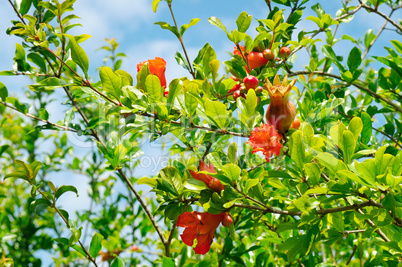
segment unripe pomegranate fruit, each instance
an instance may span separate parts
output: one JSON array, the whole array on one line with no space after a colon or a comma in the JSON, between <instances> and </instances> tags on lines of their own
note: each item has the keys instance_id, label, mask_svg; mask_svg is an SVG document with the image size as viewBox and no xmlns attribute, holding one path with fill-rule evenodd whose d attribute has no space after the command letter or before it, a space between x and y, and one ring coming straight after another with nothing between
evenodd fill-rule
<instances>
[{"instance_id":1,"label":"unripe pomegranate fruit","mask_svg":"<svg viewBox=\"0 0 402 267\"><path fill-rule=\"evenodd\" d=\"M227 212L225 212L225 213L222 220L222 225L225 227L230 227L233 223L233 219L229 213Z\"/></svg>"},{"instance_id":2,"label":"unripe pomegranate fruit","mask_svg":"<svg viewBox=\"0 0 402 267\"><path fill-rule=\"evenodd\" d=\"M291 50L290 52L290 48L286 47L282 47L280 50L280 56L285 59L286 59L290 56Z\"/></svg>"},{"instance_id":3,"label":"unripe pomegranate fruit","mask_svg":"<svg viewBox=\"0 0 402 267\"><path fill-rule=\"evenodd\" d=\"M266 77L264 86L267 90L269 94L270 98L270 103L267 109L265 116L267 123L274 126L279 133L285 133L290 127L295 119L296 111L293 105L289 101L289 94L296 81L296 78L288 84L288 78L289 77L285 76L282 82L282 84L277 73L275 77L272 85Z\"/></svg>"},{"instance_id":4,"label":"unripe pomegranate fruit","mask_svg":"<svg viewBox=\"0 0 402 267\"><path fill-rule=\"evenodd\" d=\"M241 94L240 90L238 90L234 92L233 95L234 100L236 100L239 96L240 98Z\"/></svg>"},{"instance_id":5,"label":"unripe pomegranate fruit","mask_svg":"<svg viewBox=\"0 0 402 267\"><path fill-rule=\"evenodd\" d=\"M247 75L249 76L246 76L243 80L244 85L246 89L254 89L258 86L259 82L259 81L256 77L252 75Z\"/></svg>"},{"instance_id":6,"label":"unripe pomegranate fruit","mask_svg":"<svg viewBox=\"0 0 402 267\"><path fill-rule=\"evenodd\" d=\"M230 89L229 93L234 92L240 90L241 85L240 84L236 84L232 89Z\"/></svg>"},{"instance_id":7,"label":"unripe pomegranate fruit","mask_svg":"<svg viewBox=\"0 0 402 267\"><path fill-rule=\"evenodd\" d=\"M224 187L218 179L214 178L212 178L208 185L209 188L218 192L222 191L224 188Z\"/></svg>"},{"instance_id":8,"label":"unripe pomegranate fruit","mask_svg":"<svg viewBox=\"0 0 402 267\"><path fill-rule=\"evenodd\" d=\"M299 129L300 125L300 123L299 119L296 118L293 122L290 128L297 129L295 130Z\"/></svg>"},{"instance_id":9,"label":"unripe pomegranate fruit","mask_svg":"<svg viewBox=\"0 0 402 267\"><path fill-rule=\"evenodd\" d=\"M273 52L272 53L271 49L265 49L263 52L263 57L269 61L270 61L274 60L275 56Z\"/></svg>"}]
</instances>

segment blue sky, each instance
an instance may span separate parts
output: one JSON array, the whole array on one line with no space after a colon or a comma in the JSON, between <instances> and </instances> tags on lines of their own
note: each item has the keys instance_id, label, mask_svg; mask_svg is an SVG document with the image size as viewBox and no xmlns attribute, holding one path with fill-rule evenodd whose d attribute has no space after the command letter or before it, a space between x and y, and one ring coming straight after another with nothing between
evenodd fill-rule
<instances>
[{"instance_id":1,"label":"blue sky","mask_svg":"<svg viewBox=\"0 0 402 267\"><path fill-rule=\"evenodd\" d=\"M166 74L168 82L176 77L189 76L187 72L176 64L174 57L175 51L182 51L179 43L173 34L153 23L159 21L164 21L173 24L166 3L162 1L156 14L151 9L151 0L77 0L75 7L75 13L83 19L75 21L81 24L85 27L73 29L70 33L76 35L85 33L93 36L82 45L88 55L90 62L90 74L95 81L99 80L96 68L102 65L102 60L106 53L95 50L104 45L103 38L115 38L120 44L119 51L124 53L129 57L125 60L121 68L136 76L136 66L139 62L156 57L163 57L167 62L167 69ZM245 11L252 15L254 19L264 19L269 10L263 0L236 1L232 0L173 0L173 9L179 25L187 23L193 18L202 19L197 25L189 29L184 35L184 41L191 61L195 58L200 48L208 42L212 45L221 61L230 59L229 52L233 51L233 44L226 38L226 34L221 30L206 21L211 16L216 16L224 23L229 30L236 28L235 20L240 12ZM17 20L15 14L7 1L0 1L0 70L10 70L12 66L16 42L20 42L19 38L6 35L5 31L11 25L9 20ZM363 36L366 29L373 28L376 33L384 21L376 15L361 11L355 18L355 27L351 28L347 24L338 29L338 38L344 34ZM71 211L78 207L85 207L84 203L88 203L88 198L85 193L86 181L76 176L65 174L60 183L72 183L80 188L80 198L73 198L69 199ZM0 81L6 85L11 95L16 95L23 99L22 89L29 84L29 79L20 76L16 77L0 76ZM330 15L335 18L336 11L342 6L340 1L323 0L310 2L309 6L319 2ZM51 115L50 120L55 121L62 119L65 111L56 104L50 104L49 111ZM348 42L339 42L334 48L346 55L353 46ZM295 64L299 70L308 63L307 58L304 53L300 52ZM386 51L382 47L386 44L378 43L372 49L370 55L386 55ZM144 145L145 153L156 156L160 154L160 148ZM302 21L297 27L301 29L311 30L316 28L312 21ZM386 30L381 37L385 40L396 39L394 33ZM257 22L254 21L248 33L252 36L256 34L254 30ZM308 7L305 11L303 17L316 14ZM76 149L76 152L85 154L88 148ZM79 140L71 136L70 142L78 144ZM155 173L151 166L145 172ZM402 17L401 11L393 17ZM321 33L320 37L324 40L325 36ZM59 92L56 96L63 96Z\"/></svg>"}]
</instances>

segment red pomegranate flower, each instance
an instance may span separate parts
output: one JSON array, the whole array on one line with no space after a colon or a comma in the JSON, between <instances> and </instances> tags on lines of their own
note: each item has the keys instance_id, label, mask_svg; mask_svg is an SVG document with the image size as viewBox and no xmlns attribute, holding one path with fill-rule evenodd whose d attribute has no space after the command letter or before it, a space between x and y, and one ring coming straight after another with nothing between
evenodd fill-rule
<instances>
[{"instance_id":1,"label":"red pomegranate flower","mask_svg":"<svg viewBox=\"0 0 402 267\"><path fill-rule=\"evenodd\" d=\"M204 174L193 171L190 171L190 173L193 177L194 178L201 181L205 183L209 188L218 192L220 192L225 188L218 179L215 178L209 175ZM205 162L201 161L200 164L200 171L205 171L211 173L216 173L216 171L213 165L212 164L208 165Z\"/></svg>"},{"instance_id":2,"label":"red pomegranate flower","mask_svg":"<svg viewBox=\"0 0 402 267\"><path fill-rule=\"evenodd\" d=\"M142 68L143 64L144 65L147 61L148 63L149 70L152 75L156 75L159 79L162 87L165 88L166 88L166 80L165 76L166 66L166 62L163 58L157 57L154 58L156 59L144 61L137 64L137 72L139 72Z\"/></svg>"},{"instance_id":3,"label":"red pomegranate flower","mask_svg":"<svg viewBox=\"0 0 402 267\"><path fill-rule=\"evenodd\" d=\"M266 122L275 127L279 133L285 133L291 126L295 119L296 111L293 105L289 101L289 94L295 84L296 78L288 84L288 78L286 75L281 83L279 76L276 75L272 85L266 77L264 86L267 90L269 94L270 98L270 103L267 109L266 116Z\"/></svg>"},{"instance_id":4,"label":"red pomegranate flower","mask_svg":"<svg viewBox=\"0 0 402 267\"><path fill-rule=\"evenodd\" d=\"M279 155L282 146L280 142L282 137L277 131L274 126L268 124L264 124L260 127L256 127L251 133L250 138L248 142L253 148L252 154L257 152L262 151L265 156L266 161L269 162L269 158L274 154Z\"/></svg>"},{"instance_id":5,"label":"red pomegranate flower","mask_svg":"<svg viewBox=\"0 0 402 267\"><path fill-rule=\"evenodd\" d=\"M256 68L264 65L267 64L268 60L264 58L263 53L259 52L257 52L251 51L247 56L248 61L251 69L255 69ZM234 49L233 54L242 56L241 55L240 51L236 48L238 47L234 47ZM244 46L240 46L241 49L244 56L244 51L245 47ZM249 73L249 70L246 66L246 68Z\"/></svg>"},{"instance_id":6,"label":"red pomegranate flower","mask_svg":"<svg viewBox=\"0 0 402 267\"><path fill-rule=\"evenodd\" d=\"M185 227L183 234L181 234L182 241L189 246L193 246L194 242L194 239L197 239L197 244L195 248L193 248L196 254L206 254L209 250L212 243L215 231L221 222L224 216L224 212L216 215L205 212L201 213L201 212L194 211L192 212L186 212L182 214L178 217L177 226Z\"/></svg>"}]
</instances>

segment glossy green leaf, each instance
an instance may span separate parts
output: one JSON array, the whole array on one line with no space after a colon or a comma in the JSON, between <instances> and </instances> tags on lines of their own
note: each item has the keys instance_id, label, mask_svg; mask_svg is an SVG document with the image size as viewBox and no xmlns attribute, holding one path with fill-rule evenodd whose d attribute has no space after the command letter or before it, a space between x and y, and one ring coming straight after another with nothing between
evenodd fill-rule
<instances>
[{"instance_id":1,"label":"glossy green leaf","mask_svg":"<svg viewBox=\"0 0 402 267\"><path fill-rule=\"evenodd\" d=\"M182 90L183 86L183 82L179 79L175 79L171 81L169 85L169 93L167 99L167 107L169 114L174 104L174 101L178 95L179 95Z\"/></svg>"},{"instance_id":2,"label":"glossy green leaf","mask_svg":"<svg viewBox=\"0 0 402 267\"><path fill-rule=\"evenodd\" d=\"M352 132L348 130L345 130L342 135L340 142L342 145L343 149L344 160L346 164L350 164L351 163L351 159L355 149L356 145L356 141L354 136Z\"/></svg>"},{"instance_id":3,"label":"glossy green leaf","mask_svg":"<svg viewBox=\"0 0 402 267\"><path fill-rule=\"evenodd\" d=\"M229 145L228 150L228 156L231 162L235 164L236 164L237 160L237 144L234 142L233 142Z\"/></svg>"},{"instance_id":4,"label":"glossy green leaf","mask_svg":"<svg viewBox=\"0 0 402 267\"><path fill-rule=\"evenodd\" d=\"M227 30L223 23L216 17L210 17L208 20L208 22L212 25L216 26L221 29L226 33L228 34Z\"/></svg>"},{"instance_id":5,"label":"glossy green leaf","mask_svg":"<svg viewBox=\"0 0 402 267\"><path fill-rule=\"evenodd\" d=\"M207 100L205 103L205 113L215 124L217 126L222 129L223 129L227 126L228 120L228 113L229 113L226 109L226 105L218 101L213 101Z\"/></svg>"},{"instance_id":6,"label":"glossy green leaf","mask_svg":"<svg viewBox=\"0 0 402 267\"><path fill-rule=\"evenodd\" d=\"M78 191L74 186L68 185L62 185L62 186L58 188L55 195L55 199L57 199L62 195L67 192L74 192L78 198Z\"/></svg>"},{"instance_id":7,"label":"glossy green leaf","mask_svg":"<svg viewBox=\"0 0 402 267\"><path fill-rule=\"evenodd\" d=\"M160 21L162 22L155 22L154 24L158 25L163 29L169 30L171 32L178 38L181 38L181 36L178 30L175 26L172 26L170 25L166 22Z\"/></svg>"},{"instance_id":8,"label":"glossy green leaf","mask_svg":"<svg viewBox=\"0 0 402 267\"><path fill-rule=\"evenodd\" d=\"M234 164L228 164L223 166L222 165L222 170L226 175L232 182L236 182L240 179L240 175L241 171L239 167L240 166L238 166Z\"/></svg>"},{"instance_id":9,"label":"glossy green leaf","mask_svg":"<svg viewBox=\"0 0 402 267\"><path fill-rule=\"evenodd\" d=\"M198 105L198 101L195 95L198 95L198 84L194 82L189 82L185 88L185 104L187 111L189 117L192 117L194 114Z\"/></svg>"},{"instance_id":10,"label":"glossy green leaf","mask_svg":"<svg viewBox=\"0 0 402 267\"><path fill-rule=\"evenodd\" d=\"M102 83L102 87L104 91L106 91L109 95L113 96L116 100L120 100L119 99L122 94L121 88L122 86L122 79L119 75L115 74L111 68L107 66L106 66L99 68L99 75ZM160 84L159 82L159 86L160 88Z\"/></svg>"},{"instance_id":11,"label":"glossy green leaf","mask_svg":"<svg viewBox=\"0 0 402 267\"><path fill-rule=\"evenodd\" d=\"M35 201L31 202L30 207L31 211L35 212L37 207L40 205L46 205L44 206L50 207L52 205L48 200L43 198L38 198L40 199L34 200Z\"/></svg>"},{"instance_id":12,"label":"glossy green leaf","mask_svg":"<svg viewBox=\"0 0 402 267\"><path fill-rule=\"evenodd\" d=\"M162 267L174 267L176 266L174 260L172 258L166 257L164 255L162 263Z\"/></svg>"},{"instance_id":13,"label":"glossy green leaf","mask_svg":"<svg viewBox=\"0 0 402 267\"><path fill-rule=\"evenodd\" d=\"M322 48L322 52L324 56L334 61L337 61L336 55L331 46L327 45L323 45Z\"/></svg>"},{"instance_id":14,"label":"glossy green leaf","mask_svg":"<svg viewBox=\"0 0 402 267\"><path fill-rule=\"evenodd\" d=\"M290 138L289 143L289 149L290 155L292 159L296 164L296 165L301 171L303 168L305 156L304 145L302 141L302 136L300 131L295 131Z\"/></svg>"},{"instance_id":15,"label":"glossy green leaf","mask_svg":"<svg viewBox=\"0 0 402 267\"><path fill-rule=\"evenodd\" d=\"M96 258L98 256L100 251L102 247L101 243L104 238L102 235L96 232L95 233L92 238L90 243L89 254L94 258Z\"/></svg>"},{"instance_id":16,"label":"glossy green leaf","mask_svg":"<svg viewBox=\"0 0 402 267\"><path fill-rule=\"evenodd\" d=\"M201 20L198 18L195 18L191 19L191 20L189 24L183 24L180 28L180 35L183 36L184 32L190 27L195 25Z\"/></svg>"},{"instance_id":17,"label":"glossy green leaf","mask_svg":"<svg viewBox=\"0 0 402 267\"><path fill-rule=\"evenodd\" d=\"M1 82L0 83L0 98L2 101L6 101L6 99L8 96L8 91L5 85Z\"/></svg>"},{"instance_id":18,"label":"glossy green leaf","mask_svg":"<svg viewBox=\"0 0 402 267\"><path fill-rule=\"evenodd\" d=\"M78 44L74 36L67 34L64 35L69 38L71 47L71 56L74 62L81 68L84 73L86 78L88 76L89 62L89 61L88 57L85 52Z\"/></svg>"},{"instance_id":19,"label":"glossy green leaf","mask_svg":"<svg viewBox=\"0 0 402 267\"><path fill-rule=\"evenodd\" d=\"M350 71L353 72L359 67L362 61L361 56L361 52L359 48L355 47L350 51L348 58L347 63Z\"/></svg>"},{"instance_id":20,"label":"glossy green leaf","mask_svg":"<svg viewBox=\"0 0 402 267\"><path fill-rule=\"evenodd\" d=\"M236 26L237 24L238 30L239 32L243 32L243 33L247 31L247 30L250 26L252 20L252 16L247 14L246 10L245 12L244 10L238 17L236 21Z\"/></svg>"},{"instance_id":21,"label":"glossy green leaf","mask_svg":"<svg viewBox=\"0 0 402 267\"><path fill-rule=\"evenodd\" d=\"M153 0L152 3L152 8L153 12L156 12L158 7L159 3L161 0Z\"/></svg>"},{"instance_id":22,"label":"glossy green leaf","mask_svg":"<svg viewBox=\"0 0 402 267\"><path fill-rule=\"evenodd\" d=\"M354 117L349 123L348 128L353 134L355 141L356 143L360 135L363 129L363 123L362 119L358 117Z\"/></svg>"},{"instance_id":23,"label":"glossy green leaf","mask_svg":"<svg viewBox=\"0 0 402 267\"><path fill-rule=\"evenodd\" d=\"M161 101L162 99L163 93L163 89L161 86L161 84L159 78L155 75L148 75L145 82L145 88L149 95L151 100L153 100L153 102Z\"/></svg>"},{"instance_id":24,"label":"glossy green leaf","mask_svg":"<svg viewBox=\"0 0 402 267\"><path fill-rule=\"evenodd\" d=\"M20 7L19 12L22 16L26 14L29 10L32 4L33 0L22 0L20 4Z\"/></svg>"}]
</instances>

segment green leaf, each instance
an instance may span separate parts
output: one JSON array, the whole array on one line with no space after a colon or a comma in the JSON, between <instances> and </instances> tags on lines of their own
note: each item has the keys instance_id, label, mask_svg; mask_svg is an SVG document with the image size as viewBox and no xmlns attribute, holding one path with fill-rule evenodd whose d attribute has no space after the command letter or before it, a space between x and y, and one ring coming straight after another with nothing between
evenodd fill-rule
<instances>
[{"instance_id":1,"label":"green leaf","mask_svg":"<svg viewBox=\"0 0 402 267\"><path fill-rule=\"evenodd\" d=\"M111 267L125 267L125 263L124 263L123 259L119 258L121 257L116 257L110 266Z\"/></svg>"},{"instance_id":2,"label":"green leaf","mask_svg":"<svg viewBox=\"0 0 402 267\"><path fill-rule=\"evenodd\" d=\"M222 129L223 129L227 126L228 120L228 113L229 113L226 109L226 105L218 101L216 101L206 100L205 105L205 113L215 124L217 126Z\"/></svg>"},{"instance_id":3,"label":"green leaf","mask_svg":"<svg viewBox=\"0 0 402 267\"><path fill-rule=\"evenodd\" d=\"M151 100L153 100L153 102L157 102L162 100L163 93L163 89L161 86L161 84L159 78L155 75L148 75L145 82L145 88L149 95Z\"/></svg>"},{"instance_id":4,"label":"green leaf","mask_svg":"<svg viewBox=\"0 0 402 267\"><path fill-rule=\"evenodd\" d=\"M223 166L222 165L222 170L226 175L232 182L237 182L240 178L241 169L240 169L238 165L232 164L227 164Z\"/></svg>"},{"instance_id":5,"label":"green leaf","mask_svg":"<svg viewBox=\"0 0 402 267\"><path fill-rule=\"evenodd\" d=\"M201 20L198 18L195 18L191 19L191 20L189 24L183 24L180 28L180 35L183 36L184 32L190 27L195 25Z\"/></svg>"},{"instance_id":6,"label":"green leaf","mask_svg":"<svg viewBox=\"0 0 402 267\"><path fill-rule=\"evenodd\" d=\"M174 260L172 258L166 257L164 256L163 258L162 267L176 267Z\"/></svg>"},{"instance_id":7,"label":"green leaf","mask_svg":"<svg viewBox=\"0 0 402 267\"><path fill-rule=\"evenodd\" d=\"M400 41L396 40L391 40L391 42L397 51L401 54L402 54L402 43Z\"/></svg>"},{"instance_id":8,"label":"green leaf","mask_svg":"<svg viewBox=\"0 0 402 267\"><path fill-rule=\"evenodd\" d=\"M340 160L336 158L331 154L326 152L321 152L316 155L315 158L317 158L322 165L328 169L331 173L331 174L335 174L337 171L342 170L346 170L347 168L345 164Z\"/></svg>"},{"instance_id":9,"label":"green leaf","mask_svg":"<svg viewBox=\"0 0 402 267\"><path fill-rule=\"evenodd\" d=\"M320 19L314 16L309 16L305 19L308 20L310 20L316 23L319 28L321 29L323 28L323 24L322 24Z\"/></svg>"},{"instance_id":10,"label":"green leaf","mask_svg":"<svg viewBox=\"0 0 402 267\"><path fill-rule=\"evenodd\" d=\"M47 199L41 198L36 200L35 199L32 203L31 201L30 207L31 211L35 212L37 207L37 206L42 205L46 205L44 206L50 207L52 205Z\"/></svg>"},{"instance_id":11,"label":"green leaf","mask_svg":"<svg viewBox=\"0 0 402 267\"><path fill-rule=\"evenodd\" d=\"M312 10L317 14L318 18L321 18L325 13L324 9L323 9L319 3L316 4L312 6L311 7Z\"/></svg>"},{"instance_id":12,"label":"green leaf","mask_svg":"<svg viewBox=\"0 0 402 267\"><path fill-rule=\"evenodd\" d=\"M152 8L153 12L156 12L158 7L158 5L161 0L153 0L152 3Z\"/></svg>"},{"instance_id":13,"label":"green leaf","mask_svg":"<svg viewBox=\"0 0 402 267\"><path fill-rule=\"evenodd\" d=\"M252 16L247 14L246 10L245 12L244 10L238 17L236 21L236 24L238 28L239 33L240 32L246 32L250 25L252 20Z\"/></svg>"},{"instance_id":14,"label":"green leaf","mask_svg":"<svg viewBox=\"0 0 402 267\"><path fill-rule=\"evenodd\" d=\"M195 112L198 105L198 102L196 97L194 96L199 94L198 91L198 84L195 82L189 82L185 88L185 104L189 118L191 118Z\"/></svg>"},{"instance_id":15,"label":"green leaf","mask_svg":"<svg viewBox=\"0 0 402 267\"><path fill-rule=\"evenodd\" d=\"M63 80L59 78L54 77L50 77L42 80L38 83L30 85L29 88L34 91L51 90L58 89L56 88L61 88L66 86L73 85L67 83Z\"/></svg>"},{"instance_id":16,"label":"green leaf","mask_svg":"<svg viewBox=\"0 0 402 267\"><path fill-rule=\"evenodd\" d=\"M177 28L174 26L169 25L167 22L155 22L154 24L158 25L163 29L165 29L171 31L177 38L181 38L181 36Z\"/></svg>"},{"instance_id":17,"label":"green leaf","mask_svg":"<svg viewBox=\"0 0 402 267\"><path fill-rule=\"evenodd\" d=\"M329 213L331 214L327 214L327 217L328 223L340 232L343 233L345 228L343 216L339 213Z\"/></svg>"},{"instance_id":18,"label":"green leaf","mask_svg":"<svg viewBox=\"0 0 402 267\"><path fill-rule=\"evenodd\" d=\"M316 163L308 163L304 165L304 170L308 178L308 180L309 184L313 186L318 183L318 182L321 177L321 171L319 167Z\"/></svg>"},{"instance_id":19,"label":"green leaf","mask_svg":"<svg viewBox=\"0 0 402 267\"><path fill-rule=\"evenodd\" d=\"M340 142L341 143L342 143L343 150L344 160L346 164L350 164L351 163L351 159L355 149L356 145L356 141L354 136L352 132L348 130L345 130L342 135Z\"/></svg>"},{"instance_id":20,"label":"green leaf","mask_svg":"<svg viewBox=\"0 0 402 267\"><path fill-rule=\"evenodd\" d=\"M228 150L228 157L231 162L235 164L236 164L237 160L237 144L234 142L233 142L229 145Z\"/></svg>"},{"instance_id":21,"label":"green leaf","mask_svg":"<svg viewBox=\"0 0 402 267\"><path fill-rule=\"evenodd\" d=\"M73 60L76 64L80 66L80 67L84 73L87 79L89 66L89 61L88 57L85 52L78 44L74 36L67 34L64 35L69 38L71 46L71 56Z\"/></svg>"},{"instance_id":22,"label":"green leaf","mask_svg":"<svg viewBox=\"0 0 402 267\"><path fill-rule=\"evenodd\" d=\"M119 100L119 99L122 94L121 88L122 86L122 77L114 73L112 69L108 66L104 66L99 69L99 73L101 81L102 81L102 87L104 91L112 96L117 100ZM160 82L159 85L160 87Z\"/></svg>"},{"instance_id":23,"label":"green leaf","mask_svg":"<svg viewBox=\"0 0 402 267\"><path fill-rule=\"evenodd\" d=\"M323 45L322 48L323 55L328 58L334 61L337 61L336 55L331 46L327 45Z\"/></svg>"},{"instance_id":24,"label":"green leaf","mask_svg":"<svg viewBox=\"0 0 402 267\"><path fill-rule=\"evenodd\" d=\"M348 179L357 183L365 186L372 187L373 185L373 183L371 181L367 181L363 179L362 180L359 176L352 172L348 170L339 170L341 171L337 171L337 175L346 182Z\"/></svg>"},{"instance_id":25,"label":"green leaf","mask_svg":"<svg viewBox=\"0 0 402 267\"><path fill-rule=\"evenodd\" d=\"M26 14L29 10L32 4L33 0L22 0L20 6L19 12L22 16Z\"/></svg>"},{"instance_id":26,"label":"green leaf","mask_svg":"<svg viewBox=\"0 0 402 267\"><path fill-rule=\"evenodd\" d=\"M361 52L359 48L355 47L350 51L348 58L347 63L350 71L353 72L359 67L362 61L361 56Z\"/></svg>"},{"instance_id":27,"label":"green leaf","mask_svg":"<svg viewBox=\"0 0 402 267\"><path fill-rule=\"evenodd\" d=\"M80 246L76 244L72 244L74 245L71 245L71 249L72 248L78 252L85 257L87 257L87 255L83 248Z\"/></svg>"},{"instance_id":28,"label":"green leaf","mask_svg":"<svg viewBox=\"0 0 402 267\"><path fill-rule=\"evenodd\" d=\"M103 236L96 232L95 233L92 238L90 243L89 254L94 258L96 258L98 255L102 247L101 243L104 238Z\"/></svg>"},{"instance_id":29,"label":"green leaf","mask_svg":"<svg viewBox=\"0 0 402 267\"><path fill-rule=\"evenodd\" d=\"M183 82L179 79L175 78L177 79L172 80L169 85L169 93L167 99L167 107L169 114L174 104L174 99L179 95L182 90L183 86Z\"/></svg>"},{"instance_id":30,"label":"green leaf","mask_svg":"<svg viewBox=\"0 0 402 267\"><path fill-rule=\"evenodd\" d=\"M72 192L76 193L76 194L78 198L78 191L74 186L68 185L62 185L62 186L58 188L55 195L55 199L57 199L63 194L67 192Z\"/></svg>"},{"instance_id":31,"label":"green leaf","mask_svg":"<svg viewBox=\"0 0 402 267\"><path fill-rule=\"evenodd\" d=\"M290 138L289 143L289 145L290 155L292 159L296 164L299 169L300 170L304 169L303 168L305 156L304 147L302 140L302 136L300 130L299 130L295 132L294 132Z\"/></svg>"},{"instance_id":32,"label":"green leaf","mask_svg":"<svg viewBox=\"0 0 402 267\"><path fill-rule=\"evenodd\" d=\"M0 83L0 97L2 101L6 101L6 99L8 96L8 91L5 85L1 82Z\"/></svg>"},{"instance_id":33,"label":"green leaf","mask_svg":"<svg viewBox=\"0 0 402 267\"><path fill-rule=\"evenodd\" d=\"M221 29L227 34L228 34L227 30L223 23L216 17L210 17L208 20L208 22L212 25L216 26Z\"/></svg>"},{"instance_id":34,"label":"green leaf","mask_svg":"<svg viewBox=\"0 0 402 267\"><path fill-rule=\"evenodd\" d=\"M360 135L363 129L363 123L362 119L358 117L353 117L348 126L348 130L350 130L353 134L356 143L357 143L359 135Z\"/></svg>"},{"instance_id":35,"label":"green leaf","mask_svg":"<svg viewBox=\"0 0 402 267\"><path fill-rule=\"evenodd\" d=\"M29 176L24 172L16 171L18 172L13 172L9 174L5 175L4 179L11 178L20 178L25 180L29 182Z\"/></svg>"}]
</instances>

